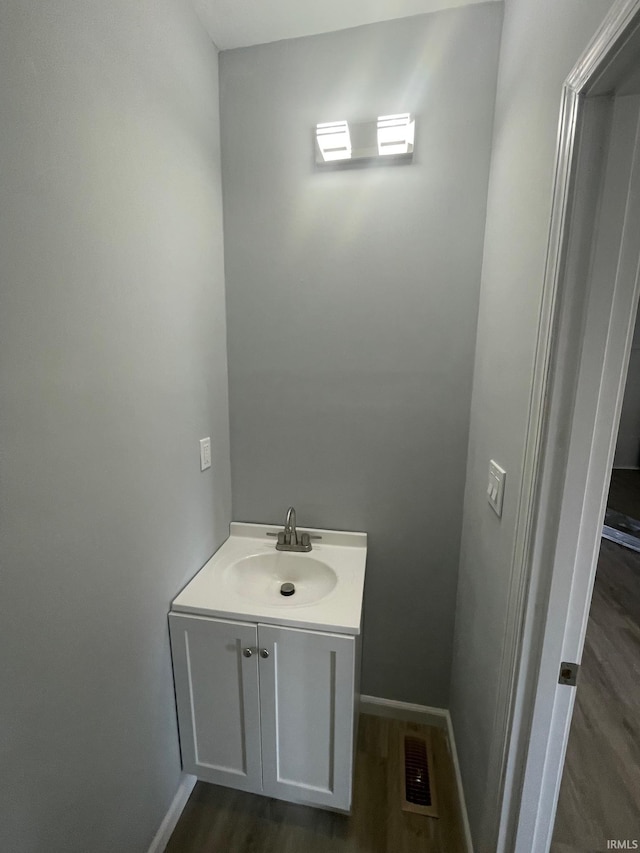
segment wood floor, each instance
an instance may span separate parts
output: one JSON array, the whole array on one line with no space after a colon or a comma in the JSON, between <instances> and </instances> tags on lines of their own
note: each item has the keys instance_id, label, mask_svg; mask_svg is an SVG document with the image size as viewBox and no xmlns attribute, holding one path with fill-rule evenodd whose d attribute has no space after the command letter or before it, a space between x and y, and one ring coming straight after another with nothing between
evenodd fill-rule
<instances>
[{"instance_id":1,"label":"wood floor","mask_svg":"<svg viewBox=\"0 0 640 853\"><path fill-rule=\"evenodd\" d=\"M439 813L438 819L404 812L400 809L401 777L399 771L402 724L397 721L375 716L361 715L357 750L352 815L346 816L296 805L199 782L193 792L166 849L166 853L464 853L465 847L453 766L445 730L431 728ZM424 731L426 727L413 725L415 731Z\"/></svg>"},{"instance_id":2,"label":"wood floor","mask_svg":"<svg viewBox=\"0 0 640 853\"><path fill-rule=\"evenodd\" d=\"M637 840L640 849L640 554L603 539L601 548L572 723L551 851L555 853L593 853L608 850L607 840ZM640 472L614 471L608 506L640 520Z\"/></svg>"}]
</instances>

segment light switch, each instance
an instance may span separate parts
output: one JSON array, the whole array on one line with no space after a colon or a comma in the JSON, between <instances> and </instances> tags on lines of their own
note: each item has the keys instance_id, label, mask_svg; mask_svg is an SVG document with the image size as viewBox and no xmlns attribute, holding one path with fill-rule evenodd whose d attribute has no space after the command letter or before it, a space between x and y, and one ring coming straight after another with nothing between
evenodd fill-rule
<instances>
[{"instance_id":1,"label":"light switch","mask_svg":"<svg viewBox=\"0 0 640 853\"><path fill-rule=\"evenodd\" d=\"M499 517L501 517L503 504L504 488L506 473L494 460L490 460L489 475L487 491L487 496L489 504Z\"/></svg>"},{"instance_id":2,"label":"light switch","mask_svg":"<svg viewBox=\"0 0 640 853\"><path fill-rule=\"evenodd\" d=\"M200 457L201 471L211 468L211 440L209 436L200 440Z\"/></svg>"}]
</instances>

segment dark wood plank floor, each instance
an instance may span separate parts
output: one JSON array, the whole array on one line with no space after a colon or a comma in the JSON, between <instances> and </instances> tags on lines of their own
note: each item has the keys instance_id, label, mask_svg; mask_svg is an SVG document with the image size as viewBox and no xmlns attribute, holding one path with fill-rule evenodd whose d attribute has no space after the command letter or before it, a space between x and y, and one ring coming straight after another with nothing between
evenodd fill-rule
<instances>
[{"instance_id":1,"label":"dark wood plank floor","mask_svg":"<svg viewBox=\"0 0 640 853\"><path fill-rule=\"evenodd\" d=\"M442 729L431 729L439 811L438 819L403 812L400 808L401 777L399 771L402 724L394 720L361 714L357 750L352 815L346 816L283 802L199 782L193 792L166 849L166 853L463 853L465 848L453 766L446 734ZM412 726L418 732L426 727Z\"/></svg>"},{"instance_id":2,"label":"dark wood plank floor","mask_svg":"<svg viewBox=\"0 0 640 853\"><path fill-rule=\"evenodd\" d=\"M552 845L552 853L585 853L608 850L607 840L637 840L640 846L640 554L603 539L601 548L576 699ZM608 505L625 514L640 519L640 471L614 471Z\"/></svg>"}]
</instances>

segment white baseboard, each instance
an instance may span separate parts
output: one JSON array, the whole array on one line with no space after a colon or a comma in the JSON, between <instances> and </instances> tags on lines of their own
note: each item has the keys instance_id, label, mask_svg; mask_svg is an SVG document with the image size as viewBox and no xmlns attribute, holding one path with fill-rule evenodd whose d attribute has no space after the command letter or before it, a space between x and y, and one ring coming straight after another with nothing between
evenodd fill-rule
<instances>
[{"instance_id":1,"label":"white baseboard","mask_svg":"<svg viewBox=\"0 0 640 853\"><path fill-rule=\"evenodd\" d=\"M467 853L473 853L473 849L469 823L452 721L449 711L444 709L369 696L361 694L360 701L360 712L380 716L398 719L446 729L451 754L459 800Z\"/></svg>"},{"instance_id":2,"label":"white baseboard","mask_svg":"<svg viewBox=\"0 0 640 853\"><path fill-rule=\"evenodd\" d=\"M364 695L360 695L360 712L373 715L393 718L447 729L447 710L416 704Z\"/></svg>"},{"instance_id":3,"label":"white baseboard","mask_svg":"<svg viewBox=\"0 0 640 853\"><path fill-rule=\"evenodd\" d=\"M449 743L454 769L462 819L467 851L467 853L473 853L473 847L464 792L461 775L452 720L448 709L446 712L446 725Z\"/></svg>"},{"instance_id":4,"label":"white baseboard","mask_svg":"<svg viewBox=\"0 0 640 853\"><path fill-rule=\"evenodd\" d=\"M172 801L166 814L148 850L148 853L164 853L166 847L197 780L195 776L185 774Z\"/></svg>"}]
</instances>

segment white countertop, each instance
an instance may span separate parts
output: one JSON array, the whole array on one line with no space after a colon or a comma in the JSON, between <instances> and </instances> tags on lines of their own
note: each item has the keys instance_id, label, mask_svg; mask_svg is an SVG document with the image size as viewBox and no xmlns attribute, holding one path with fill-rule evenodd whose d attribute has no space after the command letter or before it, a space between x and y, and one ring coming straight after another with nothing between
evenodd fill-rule
<instances>
[{"instance_id":1,"label":"white countertop","mask_svg":"<svg viewBox=\"0 0 640 853\"><path fill-rule=\"evenodd\" d=\"M255 555L276 553L275 539L266 534L281 532L282 526L231 522L230 536L172 603L172 611L239 620L329 631L357 636L360 632L367 546L366 533L319 530L299 527L299 533L305 532L322 537L319 541L313 540L311 553L295 553L303 561L307 557L330 566L337 575L337 585L320 600L307 604L296 604L294 596L267 604L250 598L251 590L247 590L248 595L242 594L225 581L236 562Z\"/></svg>"}]
</instances>

